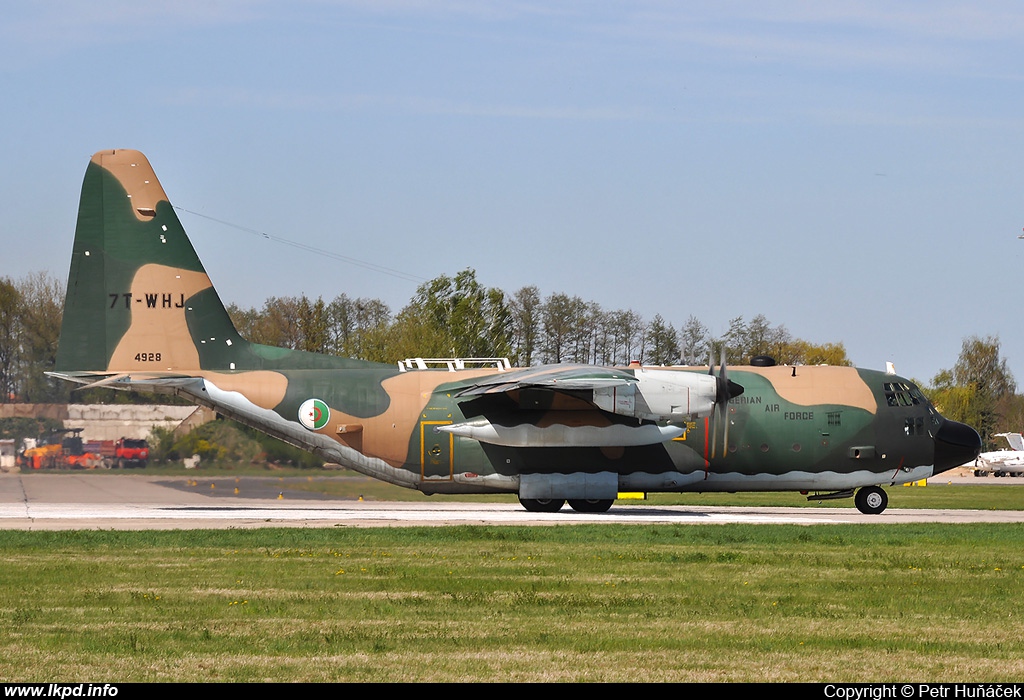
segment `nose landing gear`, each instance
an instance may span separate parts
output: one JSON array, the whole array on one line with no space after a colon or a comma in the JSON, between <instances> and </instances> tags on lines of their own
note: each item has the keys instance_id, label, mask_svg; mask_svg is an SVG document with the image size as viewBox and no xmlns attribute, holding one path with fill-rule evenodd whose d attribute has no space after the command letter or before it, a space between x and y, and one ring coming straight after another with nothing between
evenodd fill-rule
<instances>
[{"instance_id":1,"label":"nose landing gear","mask_svg":"<svg viewBox=\"0 0 1024 700\"><path fill-rule=\"evenodd\" d=\"M859 489L855 496L855 504L859 511L864 514L873 515L881 514L887 506L888 500L886 492L881 488L877 486L867 486Z\"/></svg>"}]
</instances>

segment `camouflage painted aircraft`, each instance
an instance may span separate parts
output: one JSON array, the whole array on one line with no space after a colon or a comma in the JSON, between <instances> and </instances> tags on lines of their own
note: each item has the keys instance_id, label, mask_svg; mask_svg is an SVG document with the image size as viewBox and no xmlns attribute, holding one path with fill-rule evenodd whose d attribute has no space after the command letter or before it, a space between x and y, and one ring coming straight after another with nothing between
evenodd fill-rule
<instances>
[{"instance_id":1,"label":"camouflage painted aircraft","mask_svg":"<svg viewBox=\"0 0 1024 700\"><path fill-rule=\"evenodd\" d=\"M864 513L880 513L888 505L881 486L920 480L977 458L982 443L973 428L943 418L913 383L896 375L848 367L780 366L764 357L755 366L733 367L614 367L555 365L513 370L506 361L409 359L390 365L253 344L239 336L145 156L135 150L100 151L91 160L83 185L55 375L90 386L174 393L360 473L427 493L515 493L528 511L555 512L567 501L575 511L605 512L621 492L799 491L814 499L851 497Z\"/></svg>"}]
</instances>

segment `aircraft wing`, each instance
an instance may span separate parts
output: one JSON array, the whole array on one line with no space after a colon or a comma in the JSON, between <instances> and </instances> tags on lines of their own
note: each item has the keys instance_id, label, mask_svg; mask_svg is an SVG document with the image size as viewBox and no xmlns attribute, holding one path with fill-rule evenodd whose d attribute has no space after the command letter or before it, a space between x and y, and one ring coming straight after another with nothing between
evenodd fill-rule
<instances>
[{"instance_id":1,"label":"aircraft wing","mask_svg":"<svg viewBox=\"0 0 1024 700\"><path fill-rule=\"evenodd\" d=\"M567 364L542 366L493 375L472 381L454 394L457 399L505 394L522 409L570 410L593 409L637 419L660 422L665 421L677 423L710 414L721 395L718 378L704 373L662 368L650 369L646 368L628 369ZM563 400L559 400L555 395L568 396L576 400L576 407Z\"/></svg>"},{"instance_id":2,"label":"aircraft wing","mask_svg":"<svg viewBox=\"0 0 1024 700\"><path fill-rule=\"evenodd\" d=\"M633 373L618 369L584 365L566 365L542 366L508 372L484 378L457 392L456 396L463 397L506 393L527 388L544 389L555 391L583 391L611 387L624 387L640 382Z\"/></svg>"},{"instance_id":3,"label":"aircraft wing","mask_svg":"<svg viewBox=\"0 0 1024 700\"><path fill-rule=\"evenodd\" d=\"M710 415L722 395L718 378L705 373L663 368L620 368L562 364L510 371L471 380L453 393L456 400L478 402L469 420L439 427L435 430L489 443L517 447L571 447L638 446L670 441L686 433L683 424L700 416Z\"/></svg>"}]
</instances>

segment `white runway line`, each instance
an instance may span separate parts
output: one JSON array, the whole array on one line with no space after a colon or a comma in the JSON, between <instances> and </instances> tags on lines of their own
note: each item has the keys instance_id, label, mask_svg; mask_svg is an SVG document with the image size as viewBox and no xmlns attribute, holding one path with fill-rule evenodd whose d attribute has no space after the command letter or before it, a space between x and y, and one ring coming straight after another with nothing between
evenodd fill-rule
<instances>
[{"instance_id":1,"label":"white runway line","mask_svg":"<svg viewBox=\"0 0 1024 700\"><path fill-rule=\"evenodd\" d=\"M837 523L846 522L840 517L825 519L776 514L731 513L727 511L703 512L693 510L658 508L656 513L642 513L642 507L615 509L605 514L582 514L567 510L559 513L530 513L517 506L458 508L439 507L417 508L389 508L376 504L372 507L360 508L320 506L265 507L253 506L148 506L81 504L0 504L0 520L125 520L300 521L337 522L358 521L405 522L467 522L512 523L540 522L564 524L589 523L760 523L805 524L829 522Z\"/></svg>"}]
</instances>

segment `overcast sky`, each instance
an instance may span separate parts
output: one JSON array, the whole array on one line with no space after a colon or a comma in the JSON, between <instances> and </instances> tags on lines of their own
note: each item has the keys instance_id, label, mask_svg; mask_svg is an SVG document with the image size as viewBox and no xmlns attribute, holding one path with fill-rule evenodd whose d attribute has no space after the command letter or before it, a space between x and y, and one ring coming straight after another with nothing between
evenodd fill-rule
<instances>
[{"instance_id":1,"label":"overcast sky","mask_svg":"<svg viewBox=\"0 0 1024 700\"><path fill-rule=\"evenodd\" d=\"M1024 5L1018 2L746 2L428 1L64 0L7 3L0 24L0 212L0 275L17 278L39 270L66 279L82 177L91 154L107 148L136 148L147 154L224 301L258 307L269 296L377 296L399 310L423 280L473 267L480 282L512 293L525 284L640 313L648 320L658 313L678 327L692 314L720 336L732 317L762 315L812 343L843 342L857 366L881 368L892 360L900 373L926 382L955 362L965 336L997 336L1016 378L1024 385L1024 325L1018 317L1024 221ZM256 230L332 252L332 258L243 231Z\"/></svg>"}]
</instances>

